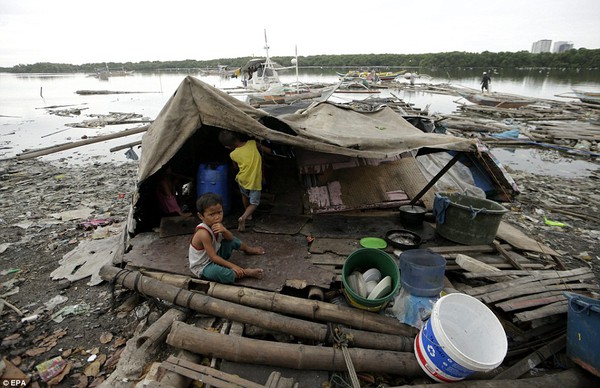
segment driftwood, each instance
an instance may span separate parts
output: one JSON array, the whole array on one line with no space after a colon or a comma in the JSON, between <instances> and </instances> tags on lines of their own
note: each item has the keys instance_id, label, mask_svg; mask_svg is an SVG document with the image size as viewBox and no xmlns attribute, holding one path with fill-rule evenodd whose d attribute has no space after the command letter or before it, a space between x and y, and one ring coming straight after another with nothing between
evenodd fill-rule
<instances>
[{"instance_id":1,"label":"driftwood","mask_svg":"<svg viewBox=\"0 0 600 388\"><path fill-rule=\"evenodd\" d=\"M341 349L329 347L279 343L225 335L201 329L180 322L174 324L167 339L169 345L202 354L207 354L230 361L277 366L303 370L316 370L345 371L347 367ZM349 348L349 352L356 372L391 373L407 376L425 376L420 367L413 353L388 351L354 348Z\"/></svg>"},{"instance_id":2,"label":"driftwood","mask_svg":"<svg viewBox=\"0 0 600 388\"><path fill-rule=\"evenodd\" d=\"M95 143L140 133L147 131L150 126L146 125L138 128L128 129L117 133L101 136L64 144L54 147L46 148L42 150L33 150L16 155L17 160L21 160L30 159L78 147Z\"/></svg>"},{"instance_id":3,"label":"driftwood","mask_svg":"<svg viewBox=\"0 0 600 388\"><path fill-rule=\"evenodd\" d=\"M130 387L131 383L126 381L136 380L141 377L145 366L157 348L163 344L165 340L173 322L184 319L187 315L183 312L176 309L170 309L163 315L141 335L129 339L125 349L121 355L115 371L102 383L101 387L111 388L114 387Z\"/></svg>"},{"instance_id":4,"label":"driftwood","mask_svg":"<svg viewBox=\"0 0 600 388\"><path fill-rule=\"evenodd\" d=\"M300 338L322 342L332 341L332 328L325 324L311 322L218 299L170 285L148 277L136 271L123 270L106 264L100 271L100 275L104 280L113 281L125 287L149 296L156 297L193 310L243 323L251 324L262 328L292 335ZM347 329L343 329L345 334L352 339L350 345L365 348L403 351L412 350L412 339L407 337Z\"/></svg>"}]
</instances>

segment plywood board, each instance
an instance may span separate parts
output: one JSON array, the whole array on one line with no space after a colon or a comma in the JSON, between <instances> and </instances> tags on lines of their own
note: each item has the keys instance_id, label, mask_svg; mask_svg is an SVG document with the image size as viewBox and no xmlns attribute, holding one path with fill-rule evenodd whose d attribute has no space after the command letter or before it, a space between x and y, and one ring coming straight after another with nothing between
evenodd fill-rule
<instances>
[{"instance_id":1,"label":"plywood board","mask_svg":"<svg viewBox=\"0 0 600 388\"><path fill-rule=\"evenodd\" d=\"M505 241L514 247L523 250L548 254L554 256L560 256L558 253L544 244L537 241L529 237L515 227L506 222L501 221L497 232L497 237Z\"/></svg>"}]
</instances>

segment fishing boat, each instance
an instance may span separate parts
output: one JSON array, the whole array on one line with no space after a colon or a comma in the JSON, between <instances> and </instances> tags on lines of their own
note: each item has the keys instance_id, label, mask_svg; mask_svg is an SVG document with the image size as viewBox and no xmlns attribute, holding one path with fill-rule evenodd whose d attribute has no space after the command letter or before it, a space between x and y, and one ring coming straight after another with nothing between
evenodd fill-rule
<instances>
[{"instance_id":1,"label":"fishing boat","mask_svg":"<svg viewBox=\"0 0 600 388\"><path fill-rule=\"evenodd\" d=\"M340 79L347 80L353 80L358 78L367 80L372 81L391 81L404 74L406 70L401 70L403 71L393 72L357 71L350 71L344 74L337 72Z\"/></svg>"},{"instance_id":2,"label":"fishing boat","mask_svg":"<svg viewBox=\"0 0 600 388\"><path fill-rule=\"evenodd\" d=\"M600 92L590 92L579 90L577 90L573 89L573 92L577 98L581 100L581 102L586 103L596 104L600 104Z\"/></svg>"},{"instance_id":3,"label":"fishing boat","mask_svg":"<svg viewBox=\"0 0 600 388\"><path fill-rule=\"evenodd\" d=\"M535 100L529 98L516 95L492 92L488 94L484 93L468 91L459 91L457 93L470 102L480 105L501 108L520 108L531 104L535 102Z\"/></svg>"},{"instance_id":4,"label":"fishing boat","mask_svg":"<svg viewBox=\"0 0 600 388\"><path fill-rule=\"evenodd\" d=\"M272 87L265 91L261 92L248 94L246 102L253 106L259 106L273 104L290 104L302 100L309 100L318 98L327 93L333 91L334 86L317 85L311 86L305 86L291 85L278 88Z\"/></svg>"},{"instance_id":5,"label":"fishing boat","mask_svg":"<svg viewBox=\"0 0 600 388\"><path fill-rule=\"evenodd\" d=\"M242 77L242 82L245 87L252 90L262 92L270 90L281 90L284 86L279 78L278 71L287 69L296 68L296 74L298 74L297 52L292 61L292 66L284 67L272 61L269 55L269 48L267 40L266 29L264 33L265 41L264 49L266 54L265 58L254 58L249 60L246 65L239 69L239 72Z\"/></svg>"}]
</instances>

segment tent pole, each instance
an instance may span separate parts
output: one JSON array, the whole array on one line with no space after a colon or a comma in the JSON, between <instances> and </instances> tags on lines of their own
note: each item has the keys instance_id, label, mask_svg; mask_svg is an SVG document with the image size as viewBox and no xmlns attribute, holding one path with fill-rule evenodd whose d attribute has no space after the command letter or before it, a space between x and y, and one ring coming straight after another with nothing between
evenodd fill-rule
<instances>
[{"instance_id":1,"label":"tent pole","mask_svg":"<svg viewBox=\"0 0 600 388\"><path fill-rule=\"evenodd\" d=\"M458 160L462 154L461 152L458 152L431 180L409 203L409 205L413 205L441 178Z\"/></svg>"}]
</instances>

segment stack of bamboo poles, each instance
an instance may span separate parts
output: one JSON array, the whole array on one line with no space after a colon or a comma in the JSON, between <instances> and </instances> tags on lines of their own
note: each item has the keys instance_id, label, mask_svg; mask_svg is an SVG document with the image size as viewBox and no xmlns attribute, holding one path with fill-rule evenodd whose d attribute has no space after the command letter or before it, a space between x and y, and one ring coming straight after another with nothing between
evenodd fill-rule
<instances>
[{"instance_id":1,"label":"stack of bamboo poles","mask_svg":"<svg viewBox=\"0 0 600 388\"><path fill-rule=\"evenodd\" d=\"M409 376L425 376L412 351L416 329L400 323L397 319L366 311L319 301L305 299L252 289L205 282L204 293L181 288L187 281L174 285L145 275L140 272L122 269L107 265L101 269L100 274L103 279L150 297L155 297L187 309L289 335L308 344L274 342L227 335L204 329L182 322L180 316L165 319L170 323L168 331L158 330L166 336L166 343L175 348L236 362L250 363L298 369L315 370L346 371L348 367L337 340L342 337L347 340L349 353L355 372L391 373Z\"/></svg>"}]
</instances>

